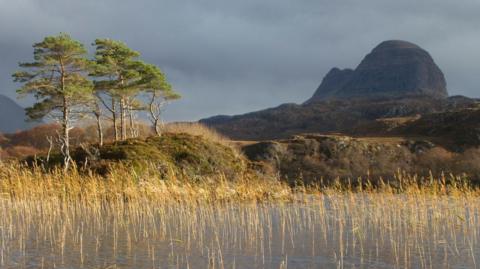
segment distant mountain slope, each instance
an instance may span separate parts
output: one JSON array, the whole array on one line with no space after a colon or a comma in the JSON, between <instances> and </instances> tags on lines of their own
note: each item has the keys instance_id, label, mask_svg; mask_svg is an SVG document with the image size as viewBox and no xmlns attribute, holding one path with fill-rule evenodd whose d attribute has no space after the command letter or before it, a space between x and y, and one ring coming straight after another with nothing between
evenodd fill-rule
<instances>
[{"instance_id":1,"label":"distant mountain slope","mask_svg":"<svg viewBox=\"0 0 480 269\"><path fill-rule=\"evenodd\" d=\"M8 97L0 94L0 133L11 133L19 130L23 130L31 128L37 124L30 122L26 122L25 110L19 105L14 101Z\"/></svg>"},{"instance_id":2,"label":"distant mountain slope","mask_svg":"<svg viewBox=\"0 0 480 269\"><path fill-rule=\"evenodd\" d=\"M427 114L410 121L405 122L390 130L382 132L387 135L409 137L427 137L433 142L455 151L460 151L470 147L476 147L480 146L480 105L475 107L454 111L450 111L439 113Z\"/></svg>"}]
</instances>

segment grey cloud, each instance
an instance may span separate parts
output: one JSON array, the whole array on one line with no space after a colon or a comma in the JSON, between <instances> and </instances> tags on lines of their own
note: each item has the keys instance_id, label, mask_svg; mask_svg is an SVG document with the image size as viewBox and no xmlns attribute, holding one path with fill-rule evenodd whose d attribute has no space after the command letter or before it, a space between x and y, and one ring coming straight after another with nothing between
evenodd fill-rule
<instances>
[{"instance_id":1,"label":"grey cloud","mask_svg":"<svg viewBox=\"0 0 480 269\"><path fill-rule=\"evenodd\" d=\"M386 39L404 39L418 44L428 50L445 73L451 93L480 97L475 78L479 77L480 17L480 2L473 0L451 1L447 0L403 1L369 0L316 1L310 0L246 0L242 1L208 0L102 0L22 0L14 1L0 0L0 47L2 56L0 63L0 92L14 97L14 86L9 75L16 69L17 62L31 60L31 44L40 40L47 35L66 32L89 45L96 37L108 37L122 40L143 54L144 59L160 66L184 98L168 107L166 114L167 120L195 120L209 115L242 113L288 102L301 102L310 96L331 66L354 68L375 45Z\"/></svg>"}]
</instances>

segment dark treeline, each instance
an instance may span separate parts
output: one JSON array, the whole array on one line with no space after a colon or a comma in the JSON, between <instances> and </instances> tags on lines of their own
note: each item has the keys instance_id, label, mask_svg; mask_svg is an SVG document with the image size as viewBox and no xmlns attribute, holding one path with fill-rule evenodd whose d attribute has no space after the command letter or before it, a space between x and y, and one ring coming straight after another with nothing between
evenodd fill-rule
<instances>
[{"instance_id":1,"label":"dark treeline","mask_svg":"<svg viewBox=\"0 0 480 269\"><path fill-rule=\"evenodd\" d=\"M161 114L164 105L170 101L180 98L168 82L163 72L156 66L145 62L140 59L140 53L128 47L125 43L109 39L96 39L93 44L95 51L93 56L88 55L87 50L83 44L73 39L67 34L62 33L56 36L48 36L41 42L34 44L34 62L20 63L22 70L13 74L14 81L22 84L21 88L16 91L21 96L33 95L37 101L33 106L26 109L27 116L32 119L38 119L48 117L60 124L61 128L56 138L56 142L59 146L64 157L65 168L67 169L71 161L70 152L71 141L70 132L74 127L74 123L92 115L96 120L96 128L98 143L101 147L104 142L104 128L102 124L105 120L110 121L113 130L112 139L116 141L138 136L138 128L136 128L136 112L141 111L147 111L152 124L152 128L157 135L161 135Z\"/></svg>"}]
</instances>

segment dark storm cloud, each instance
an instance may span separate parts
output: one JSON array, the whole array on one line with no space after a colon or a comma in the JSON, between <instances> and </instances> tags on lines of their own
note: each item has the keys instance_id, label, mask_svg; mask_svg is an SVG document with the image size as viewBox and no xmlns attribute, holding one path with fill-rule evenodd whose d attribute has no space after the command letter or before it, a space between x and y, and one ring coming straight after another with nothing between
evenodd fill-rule
<instances>
[{"instance_id":1,"label":"dark storm cloud","mask_svg":"<svg viewBox=\"0 0 480 269\"><path fill-rule=\"evenodd\" d=\"M418 44L430 52L447 77L450 93L479 97L480 93L476 84L480 73L480 3L475 0L453 1L448 0L404 1L370 0L318 1L268 0L216 1L192 0L159 1L95 0L70 1L62 0L0 0L0 92L14 97L14 86L9 75L16 69L17 62L31 60L31 45L47 35L65 32L89 45L97 36L123 40L135 49L141 51L145 60L159 65L184 98L168 107L166 116L171 120L194 120L211 115L241 113L289 102L301 102L310 96L331 67L354 68L377 43L389 39L404 39Z\"/></svg>"}]
</instances>

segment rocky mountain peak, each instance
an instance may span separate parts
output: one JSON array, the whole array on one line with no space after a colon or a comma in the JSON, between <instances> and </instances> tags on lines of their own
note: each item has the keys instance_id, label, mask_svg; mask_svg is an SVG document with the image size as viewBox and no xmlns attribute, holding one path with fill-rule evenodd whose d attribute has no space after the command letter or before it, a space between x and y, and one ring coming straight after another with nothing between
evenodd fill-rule
<instances>
[{"instance_id":1,"label":"rocky mountain peak","mask_svg":"<svg viewBox=\"0 0 480 269\"><path fill-rule=\"evenodd\" d=\"M382 42L371 51L362 61L355 70L348 69L342 70L335 68L330 71L324 79L313 96L307 103L331 99L360 98L396 98L401 97L424 96L435 98L446 98L448 95L446 87L446 82L443 74L428 52L416 45L407 41L393 40Z\"/></svg>"},{"instance_id":2,"label":"rocky mountain peak","mask_svg":"<svg viewBox=\"0 0 480 269\"><path fill-rule=\"evenodd\" d=\"M388 40L380 43L374 50L391 49L421 49L419 46L413 43L407 41L399 40Z\"/></svg>"}]
</instances>

